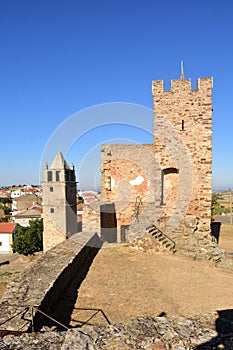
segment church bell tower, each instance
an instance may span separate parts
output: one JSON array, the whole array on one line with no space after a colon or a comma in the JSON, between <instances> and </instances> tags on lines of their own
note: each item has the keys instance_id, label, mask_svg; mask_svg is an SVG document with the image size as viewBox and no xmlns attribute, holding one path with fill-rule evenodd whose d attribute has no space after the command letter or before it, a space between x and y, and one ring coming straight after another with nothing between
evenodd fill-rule
<instances>
[{"instance_id":1,"label":"church bell tower","mask_svg":"<svg viewBox=\"0 0 233 350\"><path fill-rule=\"evenodd\" d=\"M43 191L43 218L44 222L43 243L44 251L46 251L57 245L78 231L76 209L76 181L74 165L69 166L65 160L61 152L58 152L49 168L46 163L44 169L44 177L42 185Z\"/></svg>"}]
</instances>

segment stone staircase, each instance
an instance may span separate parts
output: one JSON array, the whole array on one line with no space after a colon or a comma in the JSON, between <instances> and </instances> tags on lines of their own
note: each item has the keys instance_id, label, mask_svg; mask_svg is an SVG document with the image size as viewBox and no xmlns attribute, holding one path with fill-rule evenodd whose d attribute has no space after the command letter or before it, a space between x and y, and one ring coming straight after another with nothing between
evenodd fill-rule
<instances>
[{"instance_id":1,"label":"stone staircase","mask_svg":"<svg viewBox=\"0 0 233 350\"><path fill-rule=\"evenodd\" d=\"M130 226L127 231L127 242L131 242L144 236L149 234L165 249L170 251L174 253L176 250L176 245L174 240L167 234L162 231L162 230L155 226L156 218L159 218L161 207L154 204L156 203L148 203L143 209L143 211L140 211L140 207L136 208L135 213L138 213L134 217L134 222Z\"/></svg>"},{"instance_id":2,"label":"stone staircase","mask_svg":"<svg viewBox=\"0 0 233 350\"><path fill-rule=\"evenodd\" d=\"M164 248L168 250L173 253L176 251L176 245L175 241L166 234L159 229L159 228L154 225L149 225L151 226L146 227L146 231L156 239L157 242Z\"/></svg>"},{"instance_id":3,"label":"stone staircase","mask_svg":"<svg viewBox=\"0 0 233 350\"><path fill-rule=\"evenodd\" d=\"M161 216L162 207L153 203L148 203L144 206L140 206L140 202L135 204L135 215L132 216L133 221L131 225L125 228L125 238L124 242L129 242L137 245L137 241L141 243L143 242L144 236L151 236L163 248L173 253L177 253L180 255L190 257L194 259L206 260L225 268L233 270L233 258L231 257L222 249L218 245L208 232L198 225L197 219L189 218L184 221L174 229L168 228L163 223L157 224L158 220Z\"/></svg>"}]
</instances>

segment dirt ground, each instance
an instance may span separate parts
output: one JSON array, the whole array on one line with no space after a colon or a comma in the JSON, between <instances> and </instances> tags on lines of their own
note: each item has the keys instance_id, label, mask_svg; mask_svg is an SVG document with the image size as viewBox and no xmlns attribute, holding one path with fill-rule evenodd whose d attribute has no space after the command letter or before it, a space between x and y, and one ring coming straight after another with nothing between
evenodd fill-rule
<instances>
[{"instance_id":1,"label":"dirt ground","mask_svg":"<svg viewBox=\"0 0 233 350\"><path fill-rule=\"evenodd\" d=\"M227 251L228 252L233 252L233 226L226 224L222 224L221 227L219 243L220 247L221 247Z\"/></svg>"},{"instance_id":2,"label":"dirt ground","mask_svg":"<svg viewBox=\"0 0 233 350\"><path fill-rule=\"evenodd\" d=\"M127 246L118 246L100 250L93 262L86 277L79 290L78 297L72 316L71 325L75 326L80 325L84 322L88 324L107 324L107 320L113 323L144 315L157 316L163 312L170 316L174 314L179 314L185 316L194 316L212 311L226 309L233 309L232 293L233 289L233 274L216 268L212 265L205 262L192 260L167 253L154 253L142 251L137 251ZM17 256L11 257L11 264L0 266L0 299L3 294L9 281L16 276L31 262L31 258L21 258ZM226 225L222 225L219 244L223 248L228 252L233 252L233 227ZM8 257L0 256L0 262Z\"/></svg>"},{"instance_id":3,"label":"dirt ground","mask_svg":"<svg viewBox=\"0 0 233 350\"><path fill-rule=\"evenodd\" d=\"M128 247L120 247L109 249L101 249L94 261L79 291L71 324L75 326L80 325L84 322L91 324L107 324L105 314L111 323L119 322L144 315L156 316L164 312L169 316L176 314L187 316L194 316L221 309L233 308L232 292L233 288L233 274L221 270L206 262L196 261L167 253L155 253L136 251ZM233 227L223 225L220 238L219 245L229 252L233 252ZM87 308L92 310L79 310Z\"/></svg>"}]
</instances>

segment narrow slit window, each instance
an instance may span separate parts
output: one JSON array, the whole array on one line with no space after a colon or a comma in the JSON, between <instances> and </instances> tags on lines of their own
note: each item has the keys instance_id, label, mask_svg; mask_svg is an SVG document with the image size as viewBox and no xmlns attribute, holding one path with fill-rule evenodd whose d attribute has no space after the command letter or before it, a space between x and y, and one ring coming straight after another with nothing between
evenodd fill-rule
<instances>
[{"instance_id":1,"label":"narrow slit window","mask_svg":"<svg viewBox=\"0 0 233 350\"><path fill-rule=\"evenodd\" d=\"M181 130L184 131L184 120L182 120L182 123Z\"/></svg>"}]
</instances>

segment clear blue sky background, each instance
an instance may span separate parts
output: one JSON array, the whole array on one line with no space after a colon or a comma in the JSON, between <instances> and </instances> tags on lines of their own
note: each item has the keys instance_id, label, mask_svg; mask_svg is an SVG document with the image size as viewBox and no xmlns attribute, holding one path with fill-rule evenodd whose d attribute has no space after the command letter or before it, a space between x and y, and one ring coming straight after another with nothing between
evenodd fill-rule
<instances>
[{"instance_id":1,"label":"clear blue sky background","mask_svg":"<svg viewBox=\"0 0 233 350\"><path fill-rule=\"evenodd\" d=\"M184 60L186 78L191 78L194 89L198 77L214 76L213 105L213 186L218 187L222 186L233 187L233 153L232 148L233 126L233 43L233 0L197 0L193 1L177 0L146 0L142 1L136 0L84 0L0 0L0 43L1 47L0 84L0 101L1 129L0 138L1 160L0 186L21 183L38 183L40 162L44 148L54 130L71 115L83 109L97 104L116 101L135 103L152 109L151 84L152 79L165 79L165 87L169 88L170 79L180 79L180 60ZM75 153L71 151L74 164L79 167L80 158L73 159ZM147 136L141 135L141 143L149 142Z\"/></svg>"}]
</instances>

